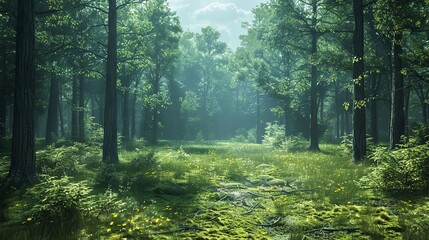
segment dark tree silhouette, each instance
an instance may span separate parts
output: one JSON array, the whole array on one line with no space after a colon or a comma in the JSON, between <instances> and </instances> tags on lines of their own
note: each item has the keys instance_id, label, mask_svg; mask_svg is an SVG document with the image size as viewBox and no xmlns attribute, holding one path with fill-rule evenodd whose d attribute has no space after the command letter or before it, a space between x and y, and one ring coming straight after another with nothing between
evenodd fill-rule
<instances>
[{"instance_id":1,"label":"dark tree silhouette","mask_svg":"<svg viewBox=\"0 0 429 240\"><path fill-rule=\"evenodd\" d=\"M36 182L35 155L34 113L35 77L35 55L34 51L35 45L35 12L33 0L18 0L17 22L16 45L16 70L14 100L14 110L12 140L11 161L10 170L6 181L6 185L13 186L17 186L23 184L32 183Z\"/></svg>"},{"instance_id":2,"label":"dark tree silhouette","mask_svg":"<svg viewBox=\"0 0 429 240\"><path fill-rule=\"evenodd\" d=\"M104 123L103 159L103 163L119 163L117 141L117 93L116 89L117 71L117 15L116 0L109 0L108 23L108 38L107 61L107 67L106 90L105 100Z\"/></svg>"},{"instance_id":3,"label":"dark tree silhouette","mask_svg":"<svg viewBox=\"0 0 429 240\"><path fill-rule=\"evenodd\" d=\"M364 11L363 0L353 0L353 6L355 21L353 40L354 51L353 70L353 83L354 95L353 118L353 161L358 162L362 161L366 154L366 129L365 106L363 102L365 98L364 77Z\"/></svg>"}]
</instances>

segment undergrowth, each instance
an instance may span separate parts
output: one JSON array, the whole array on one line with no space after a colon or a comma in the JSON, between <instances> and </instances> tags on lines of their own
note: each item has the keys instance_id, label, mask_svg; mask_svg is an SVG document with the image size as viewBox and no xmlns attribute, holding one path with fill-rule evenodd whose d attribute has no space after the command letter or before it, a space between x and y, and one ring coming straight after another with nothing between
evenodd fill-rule
<instances>
[{"instance_id":1,"label":"undergrowth","mask_svg":"<svg viewBox=\"0 0 429 240\"><path fill-rule=\"evenodd\" d=\"M343 148L332 145L321 145L322 152L297 152L293 149L277 148L267 145L225 142L207 143L167 143L160 147L146 147L134 142L132 150L121 150L119 165L101 165L101 156L96 147L81 144L59 147L48 147L38 152L40 160L38 168L42 176L38 185L20 190L10 190L0 201L1 210L0 239L251 239L425 239L428 233L427 199L417 196L403 195L399 198L363 184L361 180L371 175L375 165L367 164L354 165L346 154L339 154Z\"/></svg>"}]
</instances>

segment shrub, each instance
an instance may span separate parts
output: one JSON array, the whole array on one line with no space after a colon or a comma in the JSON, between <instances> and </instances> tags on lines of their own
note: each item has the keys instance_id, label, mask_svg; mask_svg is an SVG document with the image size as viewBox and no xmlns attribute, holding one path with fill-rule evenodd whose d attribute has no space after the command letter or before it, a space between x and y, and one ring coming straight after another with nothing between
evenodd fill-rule
<instances>
[{"instance_id":1,"label":"shrub","mask_svg":"<svg viewBox=\"0 0 429 240\"><path fill-rule=\"evenodd\" d=\"M300 136L289 136L291 137L287 137L285 141L282 144L282 148L290 152L295 152L304 151L308 149L308 142L304 137Z\"/></svg>"},{"instance_id":2,"label":"shrub","mask_svg":"<svg viewBox=\"0 0 429 240\"><path fill-rule=\"evenodd\" d=\"M45 174L58 177L65 176L72 176L80 173L83 169L85 165L93 166L99 164L101 159L101 151L96 147L81 143L74 142L72 146L65 146L59 147L49 146L43 150L37 151L37 158L36 167L39 174Z\"/></svg>"},{"instance_id":3,"label":"shrub","mask_svg":"<svg viewBox=\"0 0 429 240\"><path fill-rule=\"evenodd\" d=\"M117 165L113 164L104 164L98 169L100 170L96 173L94 181L94 185L98 188L103 189L109 189L117 191L120 188L122 181L123 178L120 173Z\"/></svg>"},{"instance_id":4,"label":"shrub","mask_svg":"<svg viewBox=\"0 0 429 240\"><path fill-rule=\"evenodd\" d=\"M235 135L231 140L235 142L251 143L255 143L256 141L256 129L254 128L246 131L245 129L241 128L236 130L236 134Z\"/></svg>"},{"instance_id":5,"label":"shrub","mask_svg":"<svg viewBox=\"0 0 429 240\"><path fill-rule=\"evenodd\" d=\"M265 130L265 134L263 137L263 143L266 144L273 146L275 148L281 148L282 145L285 140L285 130L284 126L279 125L277 122L272 123L268 122L266 127Z\"/></svg>"},{"instance_id":6,"label":"shrub","mask_svg":"<svg viewBox=\"0 0 429 240\"><path fill-rule=\"evenodd\" d=\"M363 183L371 186L380 188L387 191L396 192L404 192L402 191L412 192L424 190L429 190L429 142L427 141L429 134L423 134L422 132L427 131L428 127L420 127L413 131L413 135L409 138L404 137L401 144L393 151L389 151L385 148L378 147L370 157L376 164L369 175L362 179Z\"/></svg>"},{"instance_id":7,"label":"shrub","mask_svg":"<svg viewBox=\"0 0 429 240\"><path fill-rule=\"evenodd\" d=\"M348 134L341 137L342 138L341 145L345 154L347 155L351 155L353 151L353 136L352 134ZM375 152L376 146L374 142L374 139L369 135L366 136L367 155L368 156L373 155L371 154Z\"/></svg>"},{"instance_id":8,"label":"shrub","mask_svg":"<svg viewBox=\"0 0 429 240\"><path fill-rule=\"evenodd\" d=\"M46 180L29 189L28 193L32 199L36 199L36 204L31 209L29 215L36 221L69 221L78 220L86 210L89 203L91 189L90 189L85 181L75 183L71 182L69 177L63 177L59 179L56 179L52 177L47 177Z\"/></svg>"}]
</instances>

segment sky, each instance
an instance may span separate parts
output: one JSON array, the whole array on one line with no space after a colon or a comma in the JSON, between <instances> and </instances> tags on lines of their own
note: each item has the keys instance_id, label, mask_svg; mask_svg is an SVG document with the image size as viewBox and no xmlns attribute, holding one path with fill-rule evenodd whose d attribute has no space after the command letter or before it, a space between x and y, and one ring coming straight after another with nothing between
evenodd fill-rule
<instances>
[{"instance_id":1,"label":"sky","mask_svg":"<svg viewBox=\"0 0 429 240\"><path fill-rule=\"evenodd\" d=\"M179 17L184 31L200 32L201 28L208 26L211 26L221 33L221 40L227 43L230 48L234 49L238 47L240 43L239 36L245 34L245 30L242 29L241 24L243 22L252 22L252 14L251 10L259 4L268 1L266 0L168 0L169 3L172 10L176 12Z\"/></svg>"}]
</instances>

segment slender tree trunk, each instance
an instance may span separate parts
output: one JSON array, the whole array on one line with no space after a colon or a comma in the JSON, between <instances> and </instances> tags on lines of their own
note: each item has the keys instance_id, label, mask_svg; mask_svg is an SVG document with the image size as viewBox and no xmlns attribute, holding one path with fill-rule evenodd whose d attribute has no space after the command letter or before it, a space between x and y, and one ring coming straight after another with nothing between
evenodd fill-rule
<instances>
[{"instance_id":1,"label":"slender tree trunk","mask_svg":"<svg viewBox=\"0 0 429 240\"><path fill-rule=\"evenodd\" d=\"M318 71L317 66L316 59L318 40L318 34L316 29L317 21L317 8L318 8L316 0L312 0L312 27L315 29L312 29L311 37L312 41L311 46L312 61L311 66L311 75L310 98L310 118L311 116L310 123L311 121L310 128L310 145L309 149L312 151L319 151L319 143L318 124L318 120L317 89L317 85Z\"/></svg>"},{"instance_id":2,"label":"slender tree trunk","mask_svg":"<svg viewBox=\"0 0 429 240\"><path fill-rule=\"evenodd\" d=\"M390 149L395 149L396 145L400 143L401 136L405 134L405 127L404 104L404 81L402 73L401 74L402 68L402 34L398 33L394 35L394 40L392 46L392 53L393 57L392 66L393 73L392 78L392 89L390 129Z\"/></svg>"},{"instance_id":3,"label":"slender tree trunk","mask_svg":"<svg viewBox=\"0 0 429 240\"><path fill-rule=\"evenodd\" d=\"M0 139L5 137L6 135L6 128L7 110L7 104L5 100L0 99Z\"/></svg>"},{"instance_id":4,"label":"slender tree trunk","mask_svg":"<svg viewBox=\"0 0 429 240\"><path fill-rule=\"evenodd\" d=\"M355 24L353 37L354 49L353 72L353 85L354 93L353 116L353 162L357 163L362 161L366 154L366 128L365 105L365 90L364 85L365 81L364 76L364 13L363 0L353 0L353 7L355 20Z\"/></svg>"},{"instance_id":5,"label":"slender tree trunk","mask_svg":"<svg viewBox=\"0 0 429 240\"><path fill-rule=\"evenodd\" d=\"M263 129L261 115L261 106L260 93L258 89L256 91L256 143L258 144L262 144L262 141Z\"/></svg>"},{"instance_id":6,"label":"slender tree trunk","mask_svg":"<svg viewBox=\"0 0 429 240\"><path fill-rule=\"evenodd\" d=\"M71 117L71 137L72 141L78 141L79 132L78 125L78 115L79 111L78 106L78 81L76 73L73 77L72 84L72 110Z\"/></svg>"},{"instance_id":7,"label":"slender tree trunk","mask_svg":"<svg viewBox=\"0 0 429 240\"><path fill-rule=\"evenodd\" d=\"M344 114L345 114L345 135L350 134L350 113L347 109Z\"/></svg>"},{"instance_id":8,"label":"slender tree trunk","mask_svg":"<svg viewBox=\"0 0 429 240\"><path fill-rule=\"evenodd\" d=\"M130 130L129 109L129 101L130 81L127 76L125 65L123 65L122 70L122 84L124 88L122 95L122 134L124 139L124 143L127 144L130 142Z\"/></svg>"},{"instance_id":9,"label":"slender tree trunk","mask_svg":"<svg viewBox=\"0 0 429 240\"><path fill-rule=\"evenodd\" d=\"M53 143L57 140L58 136L59 122L58 109L59 111L59 82L56 76L52 76L51 79L50 90L49 101L47 119L45 142L46 145L49 145Z\"/></svg>"},{"instance_id":10,"label":"slender tree trunk","mask_svg":"<svg viewBox=\"0 0 429 240\"><path fill-rule=\"evenodd\" d=\"M59 84L59 100L58 109L60 124L60 132L62 137L65 137L64 119L63 114L62 101L62 88L60 82Z\"/></svg>"},{"instance_id":11,"label":"slender tree trunk","mask_svg":"<svg viewBox=\"0 0 429 240\"><path fill-rule=\"evenodd\" d=\"M123 121L122 130L122 134L124 138L124 143L129 143L130 141L130 129L129 111L129 89L126 89L123 93L123 105L122 109L123 117L122 115Z\"/></svg>"},{"instance_id":12,"label":"slender tree trunk","mask_svg":"<svg viewBox=\"0 0 429 240\"><path fill-rule=\"evenodd\" d=\"M346 122L345 118L345 114L346 114L344 110L340 113L341 121L341 133L340 131L341 136L344 136L346 131L345 130L345 122Z\"/></svg>"},{"instance_id":13,"label":"slender tree trunk","mask_svg":"<svg viewBox=\"0 0 429 240\"><path fill-rule=\"evenodd\" d=\"M85 111L84 92L85 87L84 84L84 75L82 74L80 74L79 79L79 110L78 108L79 115L78 119L79 133L78 138L79 142L85 142Z\"/></svg>"},{"instance_id":14,"label":"slender tree trunk","mask_svg":"<svg viewBox=\"0 0 429 240\"><path fill-rule=\"evenodd\" d=\"M309 149L313 151L320 151L319 146L318 123L318 116L317 112L318 108L317 101L317 68L316 63L312 63L311 68L311 72L310 103L310 113L311 117L310 138L310 147ZM316 32L314 32L312 38L312 52L313 58L317 53L317 39L318 37Z\"/></svg>"},{"instance_id":15,"label":"slender tree trunk","mask_svg":"<svg viewBox=\"0 0 429 240\"><path fill-rule=\"evenodd\" d=\"M131 105L131 109L130 130L130 138L133 139L136 135L136 109L135 111L136 103L137 99L135 95L133 93L132 98Z\"/></svg>"},{"instance_id":16,"label":"slender tree trunk","mask_svg":"<svg viewBox=\"0 0 429 240\"><path fill-rule=\"evenodd\" d=\"M12 138L11 163L9 173L6 181L6 185L17 186L28 183L33 183L36 181L35 154L34 116L35 74L35 56L34 52L35 44L35 9L33 0L18 0L17 22L16 45L16 67L14 99L14 112Z\"/></svg>"},{"instance_id":17,"label":"slender tree trunk","mask_svg":"<svg viewBox=\"0 0 429 240\"><path fill-rule=\"evenodd\" d=\"M116 89L117 71L117 17L116 0L109 0L108 29L108 39L107 62L107 68L106 89L105 100L104 123L103 159L103 163L111 163L115 164L119 163L117 144L117 93Z\"/></svg>"},{"instance_id":18,"label":"slender tree trunk","mask_svg":"<svg viewBox=\"0 0 429 240\"><path fill-rule=\"evenodd\" d=\"M378 131L378 112L376 95L377 81L380 81L380 79L377 80L377 76L373 75L373 78L371 82L372 86L371 88L372 90L372 97L370 104L370 115L371 135L374 141L374 143L378 143L379 142ZM381 78L381 76L379 73L379 78Z\"/></svg>"},{"instance_id":19,"label":"slender tree trunk","mask_svg":"<svg viewBox=\"0 0 429 240\"><path fill-rule=\"evenodd\" d=\"M339 95L338 82L335 82L334 96L335 106L336 124L336 138L339 139L340 137L340 111L341 109L339 101Z\"/></svg>"}]
</instances>

